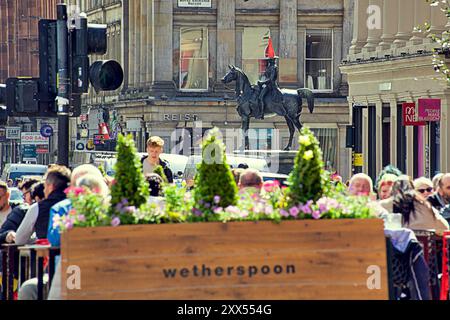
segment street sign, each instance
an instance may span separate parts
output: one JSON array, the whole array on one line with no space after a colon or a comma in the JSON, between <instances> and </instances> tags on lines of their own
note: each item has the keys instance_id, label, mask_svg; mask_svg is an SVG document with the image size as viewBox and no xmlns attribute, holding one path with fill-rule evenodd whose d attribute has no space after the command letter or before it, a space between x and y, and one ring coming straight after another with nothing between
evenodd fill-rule
<instances>
[{"instance_id":1,"label":"street sign","mask_svg":"<svg viewBox=\"0 0 450 320\"><path fill-rule=\"evenodd\" d=\"M47 145L36 145L36 153L39 154L45 154L49 153L49 146Z\"/></svg>"},{"instance_id":2,"label":"street sign","mask_svg":"<svg viewBox=\"0 0 450 320\"><path fill-rule=\"evenodd\" d=\"M36 145L23 145L22 148L22 153L23 161L31 161L36 160L37 156Z\"/></svg>"},{"instance_id":3,"label":"street sign","mask_svg":"<svg viewBox=\"0 0 450 320\"><path fill-rule=\"evenodd\" d=\"M419 100L418 120L421 121L439 122L441 117L441 100L439 99L419 99L418 102Z\"/></svg>"},{"instance_id":4,"label":"street sign","mask_svg":"<svg viewBox=\"0 0 450 320\"><path fill-rule=\"evenodd\" d=\"M6 142L6 129L4 128L0 128L0 143L5 142Z\"/></svg>"},{"instance_id":5,"label":"street sign","mask_svg":"<svg viewBox=\"0 0 450 320\"><path fill-rule=\"evenodd\" d=\"M41 127L40 132L42 136L48 138L52 136L53 134L53 129L50 125L46 124Z\"/></svg>"},{"instance_id":6,"label":"street sign","mask_svg":"<svg viewBox=\"0 0 450 320\"><path fill-rule=\"evenodd\" d=\"M94 134L93 139L94 146L95 145L100 145L105 143L104 135L100 134Z\"/></svg>"},{"instance_id":7,"label":"street sign","mask_svg":"<svg viewBox=\"0 0 450 320\"><path fill-rule=\"evenodd\" d=\"M21 128L19 127L6 127L6 139L11 140L20 140L20 136Z\"/></svg>"},{"instance_id":8,"label":"street sign","mask_svg":"<svg viewBox=\"0 0 450 320\"><path fill-rule=\"evenodd\" d=\"M47 138L42 136L40 132L22 132L21 135L21 144L24 145L48 145L49 141L49 139Z\"/></svg>"},{"instance_id":9,"label":"street sign","mask_svg":"<svg viewBox=\"0 0 450 320\"><path fill-rule=\"evenodd\" d=\"M357 167L362 167L364 165L363 160L363 154L359 153L355 153L354 156L354 166Z\"/></svg>"},{"instance_id":10,"label":"street sign","mask_svg":"<svg viewBox=\"0 0 450 320\"><path fill-rule=\"evenodd\" d=\"M88 142L86 139L82 139L80 140L76 140L75 143L75 150L80 151L82 151L87 150L87 146Z\"/></svg>"}]
</instances>

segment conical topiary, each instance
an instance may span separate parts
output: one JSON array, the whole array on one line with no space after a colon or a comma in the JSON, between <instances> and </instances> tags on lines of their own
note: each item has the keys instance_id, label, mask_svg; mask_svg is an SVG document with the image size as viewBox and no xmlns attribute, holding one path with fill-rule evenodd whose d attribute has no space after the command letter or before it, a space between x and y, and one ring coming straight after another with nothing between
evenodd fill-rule
<instances>
[{"instance_id":1,"label":"conical topiary","mask_svg":"<svg viewBox=\"0 0 450 320\"><path fill-rule=\"evenodd\" d=\"M289 186L287 192L288 200L288 204L290 207L295 206L301 203L304 204L310 200L316 201L321 198L325 191L326 185L326 180L324 166L322 158L322 153L318 141L312 132L308 128L303 127L300 133L299 142L299 150L296 156L293 170L288 177L288 182Z\"/></svg>"},{"instance_id":2,"label":"conical topiary","mask_svg":"<svg viewBox=\"0 0 450 320\"><path fill-rule=\"evenodd\" d=\"M218 128L213 128L202 145L202 162L197 167L197 173L195 179L194 195L195 205L194 209L198 215L204 215L208 220L208 214L213 214L213 207L221 207L225 208L231 205L236 205L237 201L237 186L229 166L226 160L225 147L222 141L217 138L218 132ZM211 220L215 220L211 216Z\"/></svg>"},{"instance_id":3,"label":"conical topiary","mask_svg":"<svg viewBox=\"0 0 450 320\"><path fill-rule=\"evenodd\" d=\"M119 216L121 220L121 223L127 223L126 218L127 216L117 211L117 207L125 206L138 208L143 204L147 202L149 195L149 190L147 182L145 180L140 159L139 160L133 139L131 135L126 136L126 137L120 134L118 137L118 141L116 149L117 153L117 161L115 165L115 181L111 189L111 207L112 213ZM116 205L121 204L121 206Z\"/></svg>"}]
</instances>

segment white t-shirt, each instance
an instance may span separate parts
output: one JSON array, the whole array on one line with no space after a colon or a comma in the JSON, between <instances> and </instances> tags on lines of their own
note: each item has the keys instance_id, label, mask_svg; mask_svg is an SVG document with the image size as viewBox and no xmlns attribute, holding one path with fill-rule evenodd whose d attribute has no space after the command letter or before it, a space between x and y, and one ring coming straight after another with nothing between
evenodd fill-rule
<instances>
[{"instance_id":1,"label":"white t-shirt","mask_svg":"<svg viewBox=\"0 0 450 320\"><path fill-rule=\"evenodd\" d=\"M10 206L8 209L4 211L0 211L0 226L2 226L6 220L9 214L11 213L12 209Z\"/></svg>"},{"instance_id":2,"label":"white t-shirt","mask_svg":"<svg viewBox=\"0 0 450 320\"><path fill-rule=\"evenodd\" d=\"M152 173L153 173L153 172L156 167L155 165L149 164L151 163L147 160L149 159L145 159L143 163L143 169L144 175L146 175Z\"/></svg>"}]
</instances>

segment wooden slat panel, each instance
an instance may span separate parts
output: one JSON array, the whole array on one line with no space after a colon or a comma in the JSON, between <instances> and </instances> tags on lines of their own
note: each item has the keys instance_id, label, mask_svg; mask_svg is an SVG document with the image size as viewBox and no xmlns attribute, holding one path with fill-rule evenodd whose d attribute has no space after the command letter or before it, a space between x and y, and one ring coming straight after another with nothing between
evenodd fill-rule
<instances>
[{"instance_id":1,"label":"wooden slat panel","mask_svg":"<svg viewBox=\"0 0 450 320\"><path fill-rule=\"evenodd\" d=\"M216 223L132 226L83 229L78 228L62 235L63 271L70 265L78 265L81 270L81 290L68 291L69 298L80 299L98 298L139 299L226 299L230 298L257 299L386 299L388 295L385 244L382 220L337 220L333 221L293 221L276 224L271 222ZM367 268L372 265L380 266L381 272L381 290L368 290L366 283L368 277ZM199 269L204 265L211 269L212 276L195 276L192 269L195 264ZM244 266L248 275L249 266L256 266L259 273L251 277L237 273L238 266ZM295 266L295 272L275 274L274 266L280 266L286 270L287 265ZM167 277L162 270L177 268L177 277ZM214 275L216 266L225 268L223 275ZM261 268L266 265L272 269L264 276ZM183 267L191 270L183 270L190 275L185 277L178 274ZM66 283L64 272L62 283ZM299 288L308 288L307 292Z\"/></svg>"}]
</instances>

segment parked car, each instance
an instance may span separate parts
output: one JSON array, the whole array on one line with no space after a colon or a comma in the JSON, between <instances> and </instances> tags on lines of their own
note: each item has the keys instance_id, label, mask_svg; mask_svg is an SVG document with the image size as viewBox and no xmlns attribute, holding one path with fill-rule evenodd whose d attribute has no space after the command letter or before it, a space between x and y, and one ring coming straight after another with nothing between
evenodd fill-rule
<instances>
[{"instance_id":1,"label":"parked car","mask_svg":"<svg viewBox=\"0 0 450 320\"><path fill-rule=\"evenodd\" d=\"M10 194L10 204L13 206L19 205L23 203L24 202L22 193L18 188L14 187L13 188L9 188Z\"/></svg>"},{"instance_id":2,"label":"parked car","mask_svg":"<svg viewBox=\"0 0 450 320\"><path fill-rule=\"evenodd\" d=\"M227 155L226 157L228 165L232 168L237 168L242 167L255 169L263 173L269 174L270 172L267 162L265 159L254 158L250 157L238 157L231 155ZM189 157L184 171L183 178L186 182L188 186L193 186L193 181L197 171L197 165L202 161L202 157L199 155L194 155Z\"/></svg>"},{"instance_id":3,"label":"parked car","mask_svg":"<svg viewBox=\"0 0 450 320\"><path fill-rule=\"evenodd\" d=\"M46 172L48 168L46 165L28 164L13 163L6 164L1 177L2 181L6 181L11 178L13 181L18 178L21 178L25 176L38 176L43 177Z\"/></svg>"}]
</instances>

